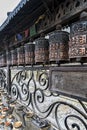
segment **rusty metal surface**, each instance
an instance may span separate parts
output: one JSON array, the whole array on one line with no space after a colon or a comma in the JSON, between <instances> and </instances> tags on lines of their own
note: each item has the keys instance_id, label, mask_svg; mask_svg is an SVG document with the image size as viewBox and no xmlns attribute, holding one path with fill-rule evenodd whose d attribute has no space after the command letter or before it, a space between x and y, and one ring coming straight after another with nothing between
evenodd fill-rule
<instances>
[{"instance_id":1,"label":"rusty metal surface","mask_svg":"<svg viewBox=\"0 0 87 130\"><path fill-rule=\"evenodd\" d=\"M51 33L50 32L49 39L49 60L52 61L56 61L54 62L60 61L64 61L68 60L69 56L68 55L69 45L68 47L69 38L69 34L67 32L61 31L56 31L58 30L55 31Z\"/></svg>"},{"instance_id":2,"label":"rusty metal surface","mask_svg":"<svg viewBox=\"0 0 87 130\"><path fill-rule=\"evenodd\" d=\"M43 37L36 39L35 42L35 63L47 63L49 60L49 44L48 40Z\"/></svg>"},{"instance_id":3,"label":"rusty metal surface","mask_svg":"<svg viewBox=\"0 0 87 130\"><path fill-rule=\"evenodd\" d=\"M12 63L12 67L14 65L18 65L17 58L17 49L15 49L11 51Z\"/></svg>"},{"instance_id":4,"label":"rusty metal surface","mask_svg":"<svg viewBox=\"0 0 87 130\"><path fill-rule=\"evenodd\" d=\"M18 65L24 65L25 63L25 57L24 46L20 46L22 47L17 48L17 55Z\"/></svg>"},{"instance_id":5,"label":"rusty metal surface","mask_svg":"<svg viewBox=\"0 0 87 130\"><path fill-rule=\"evenodd\" d=\"M35 44L31 43L27 43L24 48L25 50L25 64L30 64L31 65L35 63L35 53L34 55L35 48Z\"/></svg>"},{"instance_id":6,"label":"rusty metal surface","mask_svg":"<svg viewBox=\"0 0 87 130\"><path fill-rule=\"evenodd\" d=\"M60 94L67 95L67 96L83 100L87 101L87 67L83 67L79 66L77 67L57 67L51 68L50 79L50 90L56 92Z\"/></svg>"},{"instance_id":7,"label":"rusty metal surface","mask_svg":"<svg viewBox=\"0 0 87 130\"><path fill-rule=\"evenodd\" d=\"M77 57L81 58L85 58L87 61L87 33L86 35L87 31L87 21L85 20L81 20L77 22L72 24L71 27L70 39L69 50L69 56L70 60L72 58L79 58Z\"/></svg>"}]
</instances>

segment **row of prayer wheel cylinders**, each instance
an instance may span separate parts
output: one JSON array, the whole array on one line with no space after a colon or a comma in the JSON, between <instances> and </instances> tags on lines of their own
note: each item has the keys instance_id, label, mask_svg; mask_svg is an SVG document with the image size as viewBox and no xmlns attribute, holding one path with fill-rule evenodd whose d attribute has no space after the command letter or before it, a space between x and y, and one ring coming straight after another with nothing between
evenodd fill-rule
<instances>
[{"instance_id":1,"label":"row of prayer wheel cylinders","mask_svg":"<svg viewBox=\"0 0 87 130\"><path fill-rule=\"evenodd\" d=\"M50 33L49 36L49 40L45 39L43 35L39 38L35 40L35 55L34 53L34 49L30 51L28 48L34 48L34 44L33 47L30 47L30 44L26 45L25 52L25 62L26 64L31 63L31 64L36 63L34 64L41 63L53 63L51 62L60 63L64 63L68 61L73 62L78 62L78 61L82 63L85 62L87 62L87 12L82 12L80 15L79 21L76 22L71 24L70 29L70 36L69 38L69 33L65 31L61 31L61 25L57 25L55 31ZM31 61L27 59L32 59ZM33 53L28 53L31 52ZM34 58L35 56L35 60Z\"/></svg>"},{"instance_id":2,"label":"row of prayer wheel cylinders","mask_svg":"<svg viewBox=\"0 0 87 130\"><path fill-rule=\"evenodd\" d=\"M49 36L49 40L44 38L43 34L40 38L39 38L35 40L35 44L33 44L33 42L28 43L21 47L11 51L12 52L7 53L7 64L14 65L22 65L27 64L31 65L36 64L44 64L52 62L58 63L63 61L64 62L71 60L72 61L78 61L76 60L80 59L82 60L84 57L86 61L87 53L87 23L86 18L87 20L87 14L86 12L82 12L80 16L80 20L77 22L72 24L70 30L70 42L69 39L69 33L65 31L61 31L61 26L59 25L58 24L55 31L50 33ZM3 57L5 57L4 55ZM3 61L5 61L4 59Z\"/></svg>"},{"instance_id":3,"label":"row of prayer wheel cylinders","mask_svg":"<svg viewBox=\"0 0 87 130\"><path fill-rule=\"evenodd\" d=\"M39 38L35 40L35 44L31 43L31 41L28 45L28 43L23 46L22 46L19 48L17 48L13 50L9 51L6 53L7 61L7 65L24 65L25 63L25 65L29 64L27 65L40 64L45 64L51 62L65 61L68 60L68 45L69 37L67 32L61 31L57 30L59 31L56 31L52 33L50 33L49 40L49 41L42 36ZM4 57L4 59L2 63L2 66L5 66L6 64L5 55L3 58L3 54L2 56L2 60Z\"/></svg>"}]
</instances>

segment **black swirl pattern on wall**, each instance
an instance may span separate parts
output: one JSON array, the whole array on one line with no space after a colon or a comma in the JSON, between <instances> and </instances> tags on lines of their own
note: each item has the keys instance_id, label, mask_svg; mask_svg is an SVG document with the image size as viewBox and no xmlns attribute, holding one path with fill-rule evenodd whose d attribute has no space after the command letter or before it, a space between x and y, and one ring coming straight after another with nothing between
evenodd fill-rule
<instances>
[{"instance_id":1,"label":"black swirl pattern on wall","mask_svg":"<svg viewBox=\"0 0 87 130\"><path fill-rule=\"evenodd\" d=\"M0 69L0 87L5 88L7 87L6 80L6 72L4 70Z\"/></svg>"},{"instance_id":2,"label":"black swirl pattern on wall","mask_svg":"<svg viewBox=\"0 0 87 130\"><path fill-rule=\"evenodd\" d=\"M59 97L61 95L55 95L54 93L50 92L50 94L44 93L47 91L49 91L49 76L48 71L43 70L45 71L38 70L39 72L38 80L36 80L35 73L35 71L31 70L27 70L30 71L29 76L27 75L27 71L23 70L24 71L19 71L14 77L12 81L11 88L11 93L14 100L21 100L21 102L25 105L23 106L29 107L30 104L35 112L35 109L42 114L44 116L39 118L45 119L49 116L50 116L53 111L54 111L55 115L54 113L55 120L59 129L63 129L61 125L60 121L59 120L59 109L62 105L65 106L66 106L73 111L75 111L75 113L73 114L70 113L63 118L64 127L65 127L64 129L69 130L76 128L78 130L82 130L82 125L84 128L84 130L87 130L87 108L82 101L78 101L79 103L82 107L84 111L80 110L78 107L66 102L62 101L55 101L53 102L49 105L43 109L42 110L40 106L45 103L45 99L48 98L53 97L55 100L55 97ZM71 121L69 124L69 122L71 118L77 120L77 122L73 122L75 121L73 120L72 124ZM78 123L79 122L81 123Z\"/></svg>"}]
</instances>

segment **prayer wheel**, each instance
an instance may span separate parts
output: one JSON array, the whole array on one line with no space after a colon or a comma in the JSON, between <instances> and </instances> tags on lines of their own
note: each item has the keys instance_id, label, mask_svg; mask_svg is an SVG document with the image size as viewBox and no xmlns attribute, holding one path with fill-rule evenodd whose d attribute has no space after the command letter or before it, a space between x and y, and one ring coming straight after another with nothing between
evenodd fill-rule
<instances>
[{"instance_id":1,"label":"prayer wheel","mask_svg":"<svg viewBox=\"0 0 87 130\"><path fill-rule=\"evenodd\" d=\"M0 67L2 67L2 55L0 53Z\"/></svg>"},{"instance_id":2,"label":"prayer wheel","mask_svg":"<svg viewBox=\"0 0 87 130\"><path fill-rule=\"evenodd\" d=\"M2 54L2 66L6 66L6 54L4 54L6 53Z\"/></svg>"},{"instance_id":3,"label":"prayer wheel","mask_svg":"<svg viewBox=\"0 0 87 130\"><path fill-rule=\"evenodd\" d=\"M44 64L49 62L49 44L48 40L43 37L41 37L35 40L35 63L40 63L38 64L43 63Z\"/></svg>"},{"instance_id":4,"label":"prayer wheel","mask_svg":"<svg viewBox=\"0 0 87 130\"><path fill-rule=\"evenodd\" d=\"M25 46L25 64L29 65L27 64L32 65L35 63L35 53L34 55L35 51L34 53L35 49L35 44L31 43L27 43Z\"/></svg>"},{"instance_id":5,"label":"prayer wheel","mask_svg":"<svg viewBox=\"0 0 87 130\"><path fill-rule=\"evenodd\" d=\"M51 33L50 32L49 39L49 61L52 62L67 61L69 58L68 54L69 46L68 41L69 43L69 36L68 32L57 30L55 31Z\"/></svg>"},{"instance_id":6,"label":"prayer wheel","mask_svg":"<svg viewBox=\"0 0 87 130\"><path fill-rule=\"evenodd\" d=\"M12 65L12 63L11 60L12 62L11 55L11 51L10 50L6 52L7 65Z\"/></svg>"},{"instance_id":7,"label":"prayer wheel","mask_svg":"<svg viewBox=\"0 0 87 130\"><path fill-rule=\"evenodd\" d=\"M80 16L80 20L74 23L73 22L70 28L70 37L69 52L69 57L71 60L74 59L77 61L77 59L84 59L84 62L86 60L87 62L87 13L83 12L82 12Z\"/></svg>"},{"instance_id":8,"label":"prayer wheel","mask_svg":"<svg viewBox=\"0 0 87 130\"><path fill-rule=\"evenodd\" d=\"M12 63L13 67L15 65L18 65L17 60L17 49L15 49L11 51Z\"/></svg>"},{"instance_id":9,"label":"prayer wheel","mask_svg":"<svg viewBox=\"0 0 87 130\"><path fill-rule=\"evenodd\" d=\"M17 48L17 53L18 65L24 65L25 63L25 57L24 50L24 46L20 46L22 47Z\"/></svg>"}]
</instances>

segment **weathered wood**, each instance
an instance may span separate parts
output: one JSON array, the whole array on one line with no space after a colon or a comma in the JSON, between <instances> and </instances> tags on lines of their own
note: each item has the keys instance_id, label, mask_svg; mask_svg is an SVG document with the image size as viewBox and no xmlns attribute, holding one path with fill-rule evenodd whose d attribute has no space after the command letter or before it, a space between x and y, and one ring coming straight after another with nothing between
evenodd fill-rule
<instances>
[{"instance_id":1,"label":"weathered wood","mask_svg":"<svg viewBox=\"0 0 87 130\"><path fill-rule=\"evenodd\" d=\"M60 24L65 25L71 24L73 22L77 21L79 18L81 12L83 11L87 11L87 2L84 2L80 0L80 2L78 6L77 5L78 1L74 1L72 0L70 3L69 0L64 1L66 2L61 2L58 9L59 9L58 13L55 14L57 15L53 15L53 19L54 17L55 21L50 21L50 23L46 25L46 26L41 29L40 29L39 33L45 32L43 33L48 33L53 30L55 30L56 26L56 25ZM69 7L65 6L68 4L66 3L69 3ZM61 9L61 7L63 4L63 9ZM61 15L60 16L60 17L57 16ZM65 14L64 12L65 10ZM42 22L44 22L43 20Z\"/></svg>"},{"instance_id":2,"label":"weathered wood","mask_svg":"<svg viewBox=\"0 0 87 130\"><path fill-rule=\"evenodd\" d=\"M87 101L87 67L57 67L55 68L51 68L50 77L50 88L51 90L59 93L60 94L66 95L72 97L76 98L80 100L80 99L86 101Z\"/></svg>"}]
</instances>

